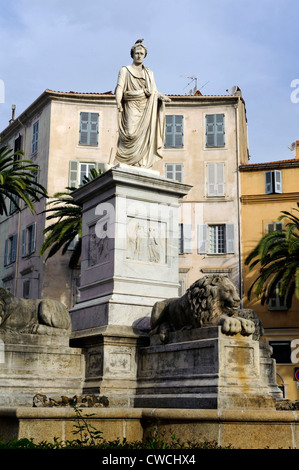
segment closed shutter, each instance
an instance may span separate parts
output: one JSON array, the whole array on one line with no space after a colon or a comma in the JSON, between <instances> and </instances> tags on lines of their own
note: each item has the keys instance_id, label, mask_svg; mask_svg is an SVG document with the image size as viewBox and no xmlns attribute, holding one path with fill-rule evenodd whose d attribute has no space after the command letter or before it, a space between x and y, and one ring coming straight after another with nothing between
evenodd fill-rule
<instances>
[{"instance_id":1,"label":"closed shutter","mask_svg":"<svg viewBox=\"0 0 299 470\"><path fill-rule=\"evenodd\" d=\"M98 145L98 114L96 113L90 113L89 128L89 145L94 146Z\"/></svg>"},{"instance_id":2,"label":"closed shutter","mask_svg":"<svg viewBox=\"0 0 299 470\"><path fill-rule=\"evenodd\" d=\"M77 188L78 186L78 180L79 162L77 161L70 161L69 164L69 187L72 188Z\"/></svg>"},{"instance_id":3,"label":"closed shutter","mask_svg":"<svg viewBox=\"0 0 299 470\"><path fill-rule=\"evenodd\" d=\"M169 147L178 148L183 147L183 115L167 115L165 118L165 144L164 142L165 147Z\"/></svg>"},{"instance_id":4,"label":"closed shutter","mask_svg":"<svg viewBox=\"0 0 299 470\"><path fill-rule=\"evenodd\" d=\"M22 230L21 247L21 256L24 257L26 256L26 229L24 229Z\"/></svg>"},{"instance_id":5,"label":"closed shutter","mask_svg":"<svg viewBox=\"0 0 299 470\"><path fill-rule=\"evenodd\" d=\"M208 163L207 166L207 192L208 196L225 196L225 188L224 167L224 163Z\"/></svg>"},{"instance_id":6,"label":"closed shutter","mask_svg":"<svg viewBox=\"0 0 299 470\"><path fill-rule=\"evenodd\" d=\"M225 145L225 135L224 118L224 114L211 114L206 116L206 147L221 147Z\"/></svg>"},{"instance_id":7,"label":"closed shutter","mask_svg":"<svg viewBox=\"0 0 299 470\"><path fill-rule=\"evenodd\" d=\"M14 234L12 238L12 244L11 259L11 263L15 262L16 261L17 247L17 234Z\"/></svg>"},{"instance_id":8,"label":"closed shutter","mask_svg":"<svg viewBox=\"0 0 299 470\"><path fill-rule=\"evenodd\" d=\"M4 266L7 266L8 264L8 247L9 241L7 238L5 241L4 257Z\"/></svg>"},{"instance_id":9,"label":"closed shutter","mask_svg":"<svg viewBox=\"0 0 299 470\"><path fill-rule=\"evenodd\" d=\"M94 146L98 144L98 119L99 115L96 113L80 112L80 127L79 144L84 145L90 145Z\"/></svg>"},{"instance_id":10,"label":"closed shutter","mask_svg":"<svg viewBox=\"0 0 299 470\"><path fill-rule=\"evenodd\" d=\"M226 227L226 253L230 254L235 253L235 239L234 224L227 224Z\"/></svg>"},{"instance_id":11,"label":"closed shutter","mask_svg":"<svg viewBox=\"0 0 299 470\"><path fill-rule=\"evenodd\" d=\"M221 147L225 145L225 138L224 119L224 114L216 114L215 123L216 142L216 146L219 147Z\"/></svg>"},{"instance_id":12,"label":"closed shutter","mask_svg":"<svg viewBox=\"0 0 299 470\"><path fill-rule=\"evenodd\" d=\"M207 252L207 225L205 224L201 224L203 225L198 225L197 230L197 253L200 254L206 254Z\"/></svg>"}]
</instances>

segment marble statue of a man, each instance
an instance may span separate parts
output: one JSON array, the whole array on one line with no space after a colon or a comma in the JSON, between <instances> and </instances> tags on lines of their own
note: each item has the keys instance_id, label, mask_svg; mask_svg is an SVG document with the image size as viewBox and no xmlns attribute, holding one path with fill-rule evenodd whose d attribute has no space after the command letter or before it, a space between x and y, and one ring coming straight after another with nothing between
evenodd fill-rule
<instances>
[{"instance_id":1,"label":"marble statue of a man","mask_svg":"<svg viewBox=\"0 0 299 470\"><path fill-rule=\"evenodd\" d=\"M143 65L143 61L147 54L146 46L141 42L144 40L138 40L131 49L132 64L121 68L119 74L115 92L118 111L119 132L118 145L115 160L120 163L147 168L151 168L154 162L162 158L161 150L164 143L165 117L165 101L171 100L157 91L155 82L153 72Z\"/></svg>"}]
</instances>

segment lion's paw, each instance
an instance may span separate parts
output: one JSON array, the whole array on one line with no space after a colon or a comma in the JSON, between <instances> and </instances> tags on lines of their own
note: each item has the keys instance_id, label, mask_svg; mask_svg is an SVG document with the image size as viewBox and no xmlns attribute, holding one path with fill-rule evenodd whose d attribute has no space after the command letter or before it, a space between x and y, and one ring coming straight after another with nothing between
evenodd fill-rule
<instances>
[{"instance_id":1,"label":"lion's paw","mask_svg":"<svg viewBox=\"0 0 299 470\"><path fill-rule=\"evenodd\" d=\"M240 333L242 330L242 326L240 320L234 317L222 317L220 321L220 323L222 327L222 332L227 335L234 335Z\"/></svg>"},{"instance_id":2,"label":"lion's paw","mask_svg":"<svg viewBox=\"0 0 299 470\"><path fill-rule=\"evenodd\" d=\"M239 322L240 321L242 328L241 334L244 336L249 336L254 333L255 329L255 324L251 320L243 318L238 317Z\"/></svg>"}]
</instances>

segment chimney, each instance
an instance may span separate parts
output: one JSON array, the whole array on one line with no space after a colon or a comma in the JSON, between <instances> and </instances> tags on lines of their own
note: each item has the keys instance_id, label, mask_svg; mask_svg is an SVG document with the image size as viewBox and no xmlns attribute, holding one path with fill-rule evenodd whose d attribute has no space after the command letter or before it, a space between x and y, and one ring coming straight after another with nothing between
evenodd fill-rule
<instances>
[{"instance_id":1,"label":"chimney","mask_svg":"<svg viewBox=\"0 0 299 470\"><path fill-rule=\"evenodd\" d=\"M295 146L295 159L298 159L299 161L299 140L297 140Z\"/></svg>"},{"instance_id":2,"label":"chimney","mask_svg":"<svg viewBox=\"0 0 299 470\"><path fill-rule=\"evenodd\" d=\"M9 122L10 125L13 121L14 123L15 117L15 113L16 105L13 104L12 107L12 116Z\"/></svg>"}]
</instances>

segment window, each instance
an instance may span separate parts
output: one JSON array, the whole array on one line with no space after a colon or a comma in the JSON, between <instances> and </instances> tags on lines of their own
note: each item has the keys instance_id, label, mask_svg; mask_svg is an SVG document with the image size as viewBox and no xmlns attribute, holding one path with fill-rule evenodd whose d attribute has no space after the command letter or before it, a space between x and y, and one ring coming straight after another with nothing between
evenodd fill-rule
<instances>
[{"instance_id":1,"label":"window","mask_svg":"<svg viewBox=\"0 0 299 470\"><path fill-rule=\"evenodd\" d=\"M38 149L38 143L39 125L39 121L38 121L33 124L32 147L32 154L36 153Z\"/></svg>"},{"instance_id":2,"label":"window","mask_svg":"<svg viewBox=\"0 0 299 470\"><path fill-rule=\"evenodd\" d=\"M224 114L207 114L206 117L206 147L224 147L225 143L225 133L224 118Z\"/></svg>"},{"instance_id":3,"label":"window","mask_svg":"<svg viewBox=\"0 0 299 470\"><path fill-rule=\"evenodd\" d=\"M165 115L165 141L164 146L167 148L178 148L183 147L183 115Z\"/></svg>"},{"instance_id":4,"label":"window","mask_svg":"<svg viewBox=\"0 0 299 470\"><path fill-rule=\"evenodd\" d=\"M4 258L4 266L10 265L16 261L17 245L17 234L14 234L6 239L5 241Z\"/></svg>"},{"instance_id":5,"label":"window","mask_svg":"<svg viewBox=\"0 0 299 470\"><path fill-rule=\"evenodd\" d=\"M265 194L266 194L282 193L282 172L278 170L274 170L272 171L266 171L264 175L265 175Z\"/></svg>"},{"instance_id":6,"label":"window","mask_svg":"<svg viewBox=\"0 0 299 470\"><path fill-rule=\"evenodd\" d=\"M104 168L104 164L102 163L95 162L91 163L75 161L70 161L69 172L69 187L72 188L77 188L81 185L83 184L84 179L85 175L86 177L90 176L90 172L94 167L97 171L105 169Z\"/></svg>"},{"instance_id":7,"label":"window","mask_svg":"<svg viewBox=\"0 0 299 470\"><path fill-rule=\"evenodd\" d=\"M291 363L291 342L289 341L269 341L269 345L273 348L272 358L273 357L279 365L279 363L287 363L285 364Z\"/></svg>"},{"instance_id":8,"label":"window","mask_svg":"<svg viewBox=\"0 0 299 470\"><path fill-rule=\"evenodd\" d=\"M23 283L23 298L25 299L29 299L30 297L30 280L24 280Z\"/></svg>"},{"instance_id":9,"label":"window","mask_svg":"<svg viewBox=\"0 0 299 470\"><path fill-rule=\"evenodd\" d=\"M35 252L36 246L36 223L33 223L22 230L22 239L21 256L24 257L29 256Z\"/></svg>"},{"instance_id":10,"label":"window","mask_svg":"<svg viewBox=\"0 0 299 470\"><path fill-rule=\"evenodd\" d=\"M283 230L283 223L281 222L268 222L266 226L266 232L269 233L275 231L279 231Z\"/></svg>"},{"instance_id":11,"label":"window","mask_svg":"<svg viewBox=\"0 0 299 470\"><path fill-rule=\"evenodd\" d=\"M183 165L181 164L166 164L165 167L165 177L179 182L182 182L183 179L182 175L183 169Z\"/></svg>"},{"instance_id":12,"label":"window","mask_svg":"<svg viewBox=\"0 0 299 470\"><path fill-rule=\"evenodd\" d=\"M80 122L79 145L94 146L98 145L98 127L99 113L80 112Z\"/></svg>"},{"instance_id":13,"label":"window","mask_svg":"<svg viewBox=\"0 0 299 470\"><path fill-rule=\"evenodd\" d=\"M190 224L179 224L179 253L181 254L188 253L192 253L192 225Z\"/></svg>"},{"instance_id":14,"label":"window","mask_svg":"<svg viewBox=\"0 0 299 470\"><path fill-rule=\"evenodd\" d=\"M217 224L210 225L204 224L202 225L198 225L197 236L197 250L198 254L231 254L235 252L235 245L234 224Z\"/></svg>"},{"instance_id":15,"label":"window","mask_svg":"<svg viewBox=\"0 0 299 470\"><path fill-rule=\"evenodd\" d=\"M208 197L223 196L225 195L225 178L224 167L225 169L224 163L207 163L207 193Z\"/></svg>"},{"instance_id":16,"label":"window","mask_svg":"<svg viewBox=\"0 0 299 470\"><path fill-rule=\"evenodd\" d=\"M279 295L280 283L278 283L275 289L275 291L274 293L269 300L268 305L269 310L287 310L286 297L287 296L280 297Z\"/></svg>"}]
</instances>

